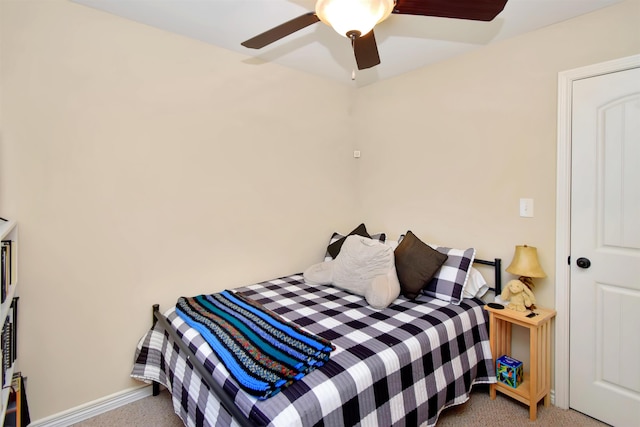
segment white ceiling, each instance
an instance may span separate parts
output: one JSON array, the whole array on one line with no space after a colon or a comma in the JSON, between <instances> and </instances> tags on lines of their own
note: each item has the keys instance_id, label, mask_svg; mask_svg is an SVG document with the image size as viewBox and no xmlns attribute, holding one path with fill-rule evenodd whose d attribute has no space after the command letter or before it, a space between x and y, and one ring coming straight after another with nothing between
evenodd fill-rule
<instances>
[{"instance_id":1,"label":"white ceiling","mask_svg":"<svg viewBox=\"0 0 640 427\"><path fill-rule=\"evenodd\" d=\"M356 71L356 80L352 82L351 77L355 62L349 41L321 22L312 25L259 50L244 48L240 43L277 25L314 9L315 0L71 0L79 3L129 19L247 55L246 63L255 66L270 62L356 86L363 86L413 70L489 44L565 20L614 4L621 0L508 0L505 8L492 22L485 22L393 14L386 20L376 26L375 32L381 64L368 70Z\"/></svg>"}]
</instances>

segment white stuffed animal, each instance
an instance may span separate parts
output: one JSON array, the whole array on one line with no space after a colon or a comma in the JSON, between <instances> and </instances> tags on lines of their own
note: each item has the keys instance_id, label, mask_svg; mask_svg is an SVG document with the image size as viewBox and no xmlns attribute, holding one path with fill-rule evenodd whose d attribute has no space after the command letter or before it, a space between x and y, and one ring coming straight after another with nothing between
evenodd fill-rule
<instances>
[{"instance_id":1,"label":"white stuffed animal","mask_svg":"<svg viewBox=\"0 0 640 427\"><path fill-rule=\"evenodd\" d=\"M503 290L500 296L502 300L509 301L507 308L518 311L523 312L534 305L536 302L535 297L531 290L522 282L519 280L511 280Z\"/></svg>"}]
</instances>

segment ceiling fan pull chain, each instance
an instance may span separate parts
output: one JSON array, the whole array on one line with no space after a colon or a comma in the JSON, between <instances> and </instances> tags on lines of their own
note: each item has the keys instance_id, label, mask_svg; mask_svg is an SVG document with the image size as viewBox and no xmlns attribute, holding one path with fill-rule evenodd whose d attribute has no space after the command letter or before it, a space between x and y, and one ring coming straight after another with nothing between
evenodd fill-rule
<instances>
[{"instance_id":1,"label":"ceiling fan pull chain","mask_svg":"<svg viewBox=\"0 0 640 427\"><path fill-rule=\"evenodd\" d=\"M354 80L356 79L356 74L355 69L352 69L352 72L351 79Z\"/></svg>"}]
</instances>

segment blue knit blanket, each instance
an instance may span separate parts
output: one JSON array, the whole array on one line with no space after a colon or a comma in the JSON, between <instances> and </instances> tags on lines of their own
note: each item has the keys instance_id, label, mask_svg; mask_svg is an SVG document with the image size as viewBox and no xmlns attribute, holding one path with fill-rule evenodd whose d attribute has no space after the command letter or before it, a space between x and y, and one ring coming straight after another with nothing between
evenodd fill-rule
<instances>
[{"instance_id":1,"label":"blue knit blanket","mask_svg":"<svg viewBox=\"0 0 640 427\"><path fill-rule=\"evenodd\" d=\"M239 294L226 290L220 293L190 297L179 297L176 307L176 312L186 323L200 333L242 389L262 400L272 396L301 378L309 372L325 363L335 348L329 341L302 330L299 326L287 321L254 301Z\"/></svg>"}]
</instances>

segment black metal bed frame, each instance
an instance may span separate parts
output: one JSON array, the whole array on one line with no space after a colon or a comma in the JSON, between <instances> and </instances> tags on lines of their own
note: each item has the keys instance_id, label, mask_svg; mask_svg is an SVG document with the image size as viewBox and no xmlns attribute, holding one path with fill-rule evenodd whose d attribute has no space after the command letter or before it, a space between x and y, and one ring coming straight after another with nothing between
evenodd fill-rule
<instances>
[{"instance_id":1,"label":"black metal bed frame","mask_svg":"<svg viewBox=\"0 0 640 427\"><path fill-rule=\"evenodd\" d=\"M496 258L492 261L485 260L479 259L474 259L474 263L491 266L494 267L494 290L496 296L500 295L501 291L502 291L501 286L502 282L501 273L501 258Z\"/></svg>"},{"instance_id":2,"label":"black metal bed frame","mask_svg":"<svg viewBox=\"0 0 640 427\"><path fill-rule=\"evenodd\" d=\"M255 424L244 415L239 409L229 394L215 381L207 370L172 327L165 316L159 310L159 304L152 305L153 319L153 326L158 322L166 330L182 352L185 354L186 360L192 364L194 369L198 372L207 386L216 396L219 400L222 406L232 417L239 424L243 427L255 427ZM474 263L490 266L494 266L494 285L495 295L500 295L501 291L501 258L496 258L492 261L479 259L475 259ZM152 386L153 388L153 396L157 396L160 392L160 383L154 381Z\"/></svg>"},{"instance_id":3,"label":"black metal bed frame","mask_svg":"<svg viewBox=\"0 0 640 427\"><path fill-rule=\"evenodd\" d=\"M204 366L196 357L170 324L167 319L159 310L159 304L154 304L152 308L153 310L153 326L158 322L167 331L174 341L185 355L186 359L192 364L194 369L198 372L207 386L216 396L220 401L225 410L243 427L251 427L255 426L238 408L230 396L211 376ZM156 396L160 393L160 383L153 381L153 395Z\"/></svg>"}]
</instances>

